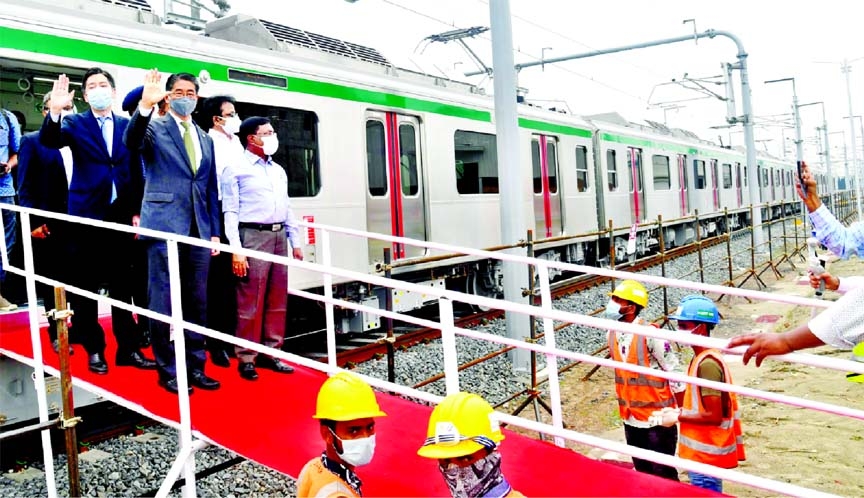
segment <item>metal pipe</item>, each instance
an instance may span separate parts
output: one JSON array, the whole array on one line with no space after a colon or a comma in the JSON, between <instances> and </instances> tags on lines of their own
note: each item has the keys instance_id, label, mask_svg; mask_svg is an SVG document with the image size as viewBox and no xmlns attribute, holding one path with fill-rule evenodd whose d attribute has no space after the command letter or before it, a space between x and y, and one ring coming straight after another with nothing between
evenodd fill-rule
<instances>
[{"instance_id":1,"label":"metal pipe","mask_svg":"<svg viewBox=\"0 0 864 498\"><path fill-rule=\"evenodd\" d=\"M66 295L64 287L54 287L54 294L55 307L52 318L55 323L59 344L58 352L60 365L60 373L62 400L62 416L61 425L64 429L65 445L67 457L67 466L69 481L69 492L71 497L81 496L80 487L78 449L76 426L77 420L74 414L74 402L72 384L71 367L69 355L69 342L67 326Z\"/></svg>"},{"instance_id":2,"label":"metal pipe","mask_svg":"<svg viewBox=\"0 0 864 498\"><path fill-rule=\"evenodd\" d=\"M395 382L395 358L393 326L393 319L386 316L385 320L387 363L387 373L389 382ZM390 267L391 259L391 248L386 246L383 250L383 256L385 268L385 278L391 278L391 271ZM385 287L385 309L388 311L393 311L393 306L392 289Z\"/></svg>"},{"instance_id":3,"label":"metal pipe","mask_svg":"<svg viewBox=\"0 0 864 498\"><path fill-rule=\"evenodd\" d=\"M55 418L44 422L40 422L32 425L0 433L0 442L22 436L34 431L38 431L52 428L58 425L59 418ZM77 495L69 495L72 496L79 496Z\"/></svg>"},{"instance_id":4,"label":"metal pipe","mask_svg":"<svg viewBox=\"0 0 864 498\"><path fill-rule=\"evenodd\" d=\"M841 69L845 75L845 79L847 91L847 98L849 114L849 121L851 137L851 146L852 152L851 161L854 172L855 178L856 207L859 221L863 219L862 214L862 197L861 174L860 168L858 164L857 157L856 136L853 118L853 110L850 80L850 76L851 68L845 59ZM864 135L861 139L864 140Z\"/></svg>"},{"instance_id":5,"label":"metal pipe","mask_svg":"<svg viewBox=\"0 0 864 498\"><path fill-rule=\"evenodd\" d=\"M510 0L493 0L489 2L493 60L494 94L498 163L500 183L500 219L502 244L512 243L519 240L526 227L525 201L523 175L519 160L521 156L517 106L517 75L514 66ZM527 267L506 261L502 266L503 274L504 300L524 304L526 300L519 285L527 279ZM507 338L520 339L528 328L529 317L508 311L506 315ZM514 370L526 373L530 359L528 352L520 349L513 352L511 358ZM505 252L518 256L520 251L514 249Z\"/></svg>"}]
</instances>

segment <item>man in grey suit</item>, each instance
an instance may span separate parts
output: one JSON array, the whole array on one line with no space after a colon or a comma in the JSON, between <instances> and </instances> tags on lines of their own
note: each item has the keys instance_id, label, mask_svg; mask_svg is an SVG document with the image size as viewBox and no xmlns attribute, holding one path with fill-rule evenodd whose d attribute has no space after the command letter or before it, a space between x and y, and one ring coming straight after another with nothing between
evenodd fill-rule
<instances>
[{"instance_id":1,"label":"man in grey suit","mask_svg":"<svg viewBox=\"0 0 864 498\"><path fill-rule=\"evenodd\" d=\"M195 77L187 72L170 75L163 91L160 73L154 69L147 73L141 101L126 131L125 140L128 149L141 152L145 169L145 183L140 226L150 229L220 242L220 218L213 144L212 139L195 125L190 117L196 106L199 86ZM206 326L206 305L209 259L219 251L181 244L179 248L181 292L184 320ZM172 314L166 241L151 238L147 243L149 283L148 288L149 308L166 316ZM177 393L175 354L168 324L154 319L151 325L152 345L159 373L159 385L173 393ZM185 334L187 367L190 385L209 390L219 389L220 383L204 374L205 353L203 336L187 330ZM170 113L162 118L151 119L154 107L166 97L169 103Z\"/></svg>"}]
</instances>

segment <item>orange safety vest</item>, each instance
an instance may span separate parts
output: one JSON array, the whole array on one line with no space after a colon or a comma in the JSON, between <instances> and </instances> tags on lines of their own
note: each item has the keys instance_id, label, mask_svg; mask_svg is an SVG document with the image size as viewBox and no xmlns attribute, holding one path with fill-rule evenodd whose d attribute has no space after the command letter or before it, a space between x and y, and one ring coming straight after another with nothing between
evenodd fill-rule
<instances>
[{"instance_id":1,"label":"orange safety vest","mask_svg":"<svg viewBox=\"0 0 864 498\"><path fill-rule=\"evenodd\" d=\"M322 462L320 455L307 463L301 471L297 484L298 498L361 498L353 489L338 476L325 467Z\"/></svg>"},{"instance_id":2,"label":"orange safety vest","mask_svg":"<svg viewBox=\"0 0 864 498\"><path fill-rule=\"evenodd\" d=\"M678 450L679 457L727 469L738 467L738 462L746 459L738 408L737 397L734 393L727 393L730 404L727 411L729 417L724 417L719 426L692 424L681 420ZM732 384L731 374L719 351L714 348L702 352L691 361L688 371L688 376L697 377L699 365L710 356L721 365L725 382ZM692 415L705 412L700 393L699 385L687 384L682 415Z\"/></svg>"},{"instance_id":3,"label":"orange safety vest","mask_svg":"<svg viewBox=\"0 0 864 498\"><path fill-rule=\"evenodd\" d=\"M619 411L622 420L628 420L631 415L637 420L647 422L652 413L665 407L675 406L675 399L667 380L663 378L616 368L615 373L616 394L618 399ZM634 334L628 351L626 363L650 368L650 355L646 337ZM609 347L611 358L615 361L622 362L616 333L610 330L609 337ZM640 325L647 325L644 320L638 318L632 323ZM650 325L657 327L656 323Z\"/></svg>"}]
</instances>

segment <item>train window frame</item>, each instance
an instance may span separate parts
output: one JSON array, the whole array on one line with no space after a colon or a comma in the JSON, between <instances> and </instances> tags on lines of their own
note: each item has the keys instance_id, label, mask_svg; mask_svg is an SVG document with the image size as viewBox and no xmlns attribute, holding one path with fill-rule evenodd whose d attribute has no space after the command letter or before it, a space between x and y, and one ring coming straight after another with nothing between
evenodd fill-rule
<instances>
[{"instance_id":1,"label":"train window frame","mask_svg":"<svg viewBox=\"0 0 864 498\"><path fill-rule=\"evenodd\" d=\"M381 197L387 197L389 194L389 183L387 161L386 128L385 124L382 120L375 118L367 118L365 125L365 139L367 182L367 192L369 196L374 198ZM377 135L373 137L369 134L374 126ZM380 139L370 145L370 138Z\"/></svg>"},{"instance_id":2,"label":"train window frame","mask_svg":"<svg viewBox=\"0 0 864 498\"><path fill-rule=\"evenodd\" d=\"M708 188L706 176L705 160L697 159L693 159L694 185L694 190L704 190Z\"/></svg>"},{"instance_id":3,"label":"train window frame","mask_svg":"<svg viewBox=\"0 0 864 498\"><path fill-rule=\"evenodd\" d=\"M419 184L417 160L417 131L415 125L409 122L403 122L398 125L399 143L400 179L402 196L413 198L419 196ZM411 134L410 139L402 134L406 130L410 130ZM410 147L405 146L410 143ZM408 182L406 184L406 178L408 178Z\"/></svg>"},{"instance_id":4,"label":"train window frame","mask_svg":"<svg viewBox=\"0 0 864 498\"><path fill-rule=\"evenodd\" d=\"M672 190L671 174L670 169L670 158L667 156L656 154L652 154L652 165L653 185L655 191ZM665 175L663 170L665 167Z\"/></svg>"},{"instance_id":5,"label":"train window frame","mask_svg":"<svg viewBox=\"0 0 864 498\"><path fill-rule=\"evenodd\" d=\"M286 173L288 194L290 198L313 198L319 195L324 186L321 174L320 154L321 146L318 114L309 109L285 107L238 100L235 104L238 114L244 116L263 116L269 119L279 139L280 147L273 155L272 160L281 166Z\"/></svg>"},{"instance_id":6,"label":"train window frame","mask_svg":"<svg viewBox=\"0 0 864 498\"><path fill-rule=\"evenodd\" d=\"M617 192L619 189L619 178L617 168L617 150L609 148L606 152L606 165L607 179L606 184L608 192Z\"/></svg>"},{"instance_id":7,"label":"train window frame","mask_svg":"<svg viewBox=\"0 0 864 498\"><path fill-rule=\"evenodd\" d=\"M576 172L577 190L579 192L586 192L590 191L590 176L588 166L587 151L587 147L579 145L575 147Z\"/></svg>"},{"instance_id":8,"label":"train window frame","mask_svg":"<svg viewBox=\"0 0 864 498\"><path fill-rule=\"evenodd\" d=\"M732 189L733 185L732 167L731 163L722 163L721 166L722 173L723 189Z\"/></svg>"},{"instance_id":9,"label":"train window frame","mask_svg":"<svg viewBox=\"0 0 864 498\"><path fill-rule=\"evenodd\" d=\"M453 136L454 152L454 172L456 192L460 195L478 195L499 194L499 182L497 152L497 136L492 133L487 133L470 130L456 129ZM481 156L474 161L466 163L468 157L464 154L460 157L460 142L462 147L461 152L480 152ZM494 173L494 176L480 176L483 172ZM471 175L466 178L466 172ZM480 150L467 150L479 148Z\"/></svg>"}]
</instances>

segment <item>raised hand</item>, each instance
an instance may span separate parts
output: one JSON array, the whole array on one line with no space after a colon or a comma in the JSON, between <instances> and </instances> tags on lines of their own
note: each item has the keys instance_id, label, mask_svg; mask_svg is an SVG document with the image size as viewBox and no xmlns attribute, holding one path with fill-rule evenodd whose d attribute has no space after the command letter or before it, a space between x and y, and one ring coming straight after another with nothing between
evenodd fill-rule
<instances>
[{"instance_id":1,"label":"raised hand","mask_svg":"<svg viewBox=\"0 0 864 498\"><path fill-rule=\"evenodd\" d=\"M69 79L65 74L61 74L55 82L54 80L50 100L50 113L53 115L60 115L63 109L71 107L74 99L74 89L71 93L69 90Z\"/></svg>"},{"instance_id":2,"label":"raised hand","mask_svg":"<svg viewBox=\"0 0 864 498\"><path fill-rule=\"evenodd\" d=\"M802 178L798 178L795 174L795 185L798 195L804 202L809 212L815 211L821 204L821 200L819 197L817 190L817 183L815 177L810 171L809 166L805 163L802 168ZM802 185L803 180L803 186L807 189L805 194Z\"/></svg>"},{"instance_id":3,"label":"raised hand","mask_svg":"<svg viewBox=\"0 0 864 498\"><path fill-rule=\"evenodd\" d=\"M156 105L166 97L170 92L164 91L161 81L161 75L157 69L153 69L148 71L145 77L143 91L140 106L143 108L151 108Z\"/></svg>"}]
</instances>

